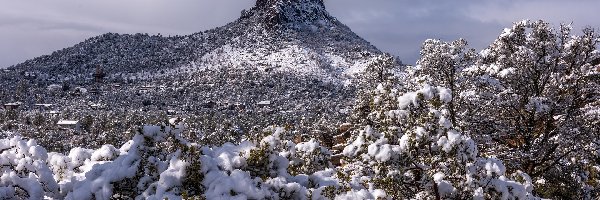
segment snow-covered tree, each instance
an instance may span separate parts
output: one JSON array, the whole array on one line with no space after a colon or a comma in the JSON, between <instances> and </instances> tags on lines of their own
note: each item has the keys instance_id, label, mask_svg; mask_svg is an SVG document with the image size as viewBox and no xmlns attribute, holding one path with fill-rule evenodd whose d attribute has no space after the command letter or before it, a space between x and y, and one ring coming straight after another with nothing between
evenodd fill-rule
<instances>
[{"instance_id":1,"label":"snow-covered tree","mask_svg":"<svg viewBox=\"0 0 600 200\"><path fill-rule=\"evenodd\" d=\"M394 73L399 70L401 66L398 60L388 54L384 54L375 58L365 69L362 73L358 74L358 78L356 80L358 83L357 95L357 100L354 105L351 120L357 123L365 123L369 124L373 122L371 117L367 116L375 109L373 100L377 100L372 98L378 87L392 87L399 84L399 80ZM383 83L383 86L379 85Z\"/></svg>"},{"instance_id":2,"label":"snow-covered tree","mask_svg":"<svg viewBox=\"0 0 600 200\"><path fill-rule=\"evenodd\" d=\"M425 83L454 88L449 110L453 124L479 142L483 155L495 155L505 163L509 172L523 171L542 184L537 188L537 192L543 196L560 198L576 196L583 198L590 198L593 186L589 185L593 163L598 127L598 97L600 93L600 77L598 69L598 34L591 28L584 29L582 35L572 35L570 25L561 25L557 32L550 24L543 21L532 21L524 20L505 30L492 44L477 55L471 50L465 50L466 41L460 40L449 43L428 39L423 46L422 55L417 66L408 70L410 84L417 85Z\"/></svg>"},{"instance_id":3,"label":"snow-covered tree","mask_svg":"<svg viewBox=\"0 0 600 200\"><path fill-rule=\"evenodd\" d=\"M442 87L434 87L427 85L415 92L401 93L380 84L373 98L374 109L370 116L377 126L365 125L355 131L343 151L344 157L339 177L344 177L349 187L355 190L366 189L383 189L388 197L395 199L455 199L474 198L479 199L502 198L523 199L534 198L532 194L533 184L525 173L506 174L506 169L499 159L479 157L475 142L468 137L453 129L448 110L449 104L452 100L451 91Z\"/></svg>"},{"instance_id":4,"label":"snow-covered tree","mask_svg":"<svg viewBox=\"0 0 600 200\"><path fill-rule=\"evenodd\" d=\"M493 140L493 151L506 162L511 170L523 170L536 179L547 179L557 183L569 183L572 188L563 187L557 191L547 191L558 186L548 182L546 190L543 185L539 191L548 195L577 195L583 198L586 194L578 178L585 170L582 166L589 162L591 153L588 146L598 137L597 124L592 124L586 119L585 108L598 101L599 87L598 71L591 61L598 58L597 44L598 36L593 29L584 29L582 36L572 35L570 26L562 24L557 32L546 21L524 21L518 22L511 28L505 30L491 46L481 52L481 58L476 65L464 70L473 80L472 90L462 93L480 105L480 111L474 115L485 120L467 122Z\"/></svg>"},{"instance_id":5,"label":"snow-covered tree","mask_svg":"<svg viewBox=\"0 0 600 200\"><path fill-rule=\"evenodd\" d=\"M453 98L449 103L448 112L449 110L450 119L454 126L459 127L463 126L457 118L463 118L456 115L468 115L467 113L459 112L459 106L461 111L467 110L465 108L469 102L461 98L459 94L465 90L467 79L462 72L462 70L472 65L478 59L474 49L468 49L466 40L461 39L451 42L446 42L439 40L429 39L424 42L420 53L421 57L417 62L416 66L407 68L406 73L407 73L405 87L410 90L418 89L424 85L429 84L437 85L448 89L452 92L451 97Z\"/></svg>"}]
</instances>

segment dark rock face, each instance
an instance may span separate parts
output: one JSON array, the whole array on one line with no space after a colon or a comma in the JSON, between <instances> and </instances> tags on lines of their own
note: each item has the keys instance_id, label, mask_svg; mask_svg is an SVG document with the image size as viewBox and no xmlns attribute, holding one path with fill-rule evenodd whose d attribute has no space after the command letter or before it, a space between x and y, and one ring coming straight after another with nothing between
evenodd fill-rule
<instances>
[{"instance_id":1,"label":"dark rock face","mask_svg":"<svg viewBox=\"0 0 600 200\"><path fill-rule=\"evenodd\" d=\"M324 7L323 0L257 0L255 6L255 7L260 8L265 8L272 7L278 4L282 4L280 5L287 4L308 4L306 3L318 5Z\"/></svg>"},{"instance_id":2,"label":"dark rock face","mask_svg":"<svg viewBox=\"0 0 600 200\"><path fill-rule=\"evenodd\" d=\"M277 0L257 0L255 6L255 7L260 8L265 8L270 7L274 5L279 1Z\"/></svg>"},{"instance_id":3,"label":"dark rock face","mask_svg":"<svg viewBox=\"0 0 600 200\"><path fill-rule=\"evenodd\" d=\"M252 9L263 17L264 22L268 25L269 28L273 28L282 25L294 23L308 23L320 21L320 23L333 21L335 19L327 13L324 5L323 0L257 0L256 6Z\"/></svg>"}]
</instances>

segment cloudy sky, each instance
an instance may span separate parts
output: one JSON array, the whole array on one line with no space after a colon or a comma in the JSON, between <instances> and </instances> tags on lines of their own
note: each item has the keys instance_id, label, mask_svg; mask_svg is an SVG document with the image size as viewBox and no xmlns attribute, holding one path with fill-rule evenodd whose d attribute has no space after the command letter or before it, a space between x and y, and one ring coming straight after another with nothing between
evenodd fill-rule
<instances>
[{"instance_id":1,"label":"cloudy sky","mask_svg":"<svg viewBox=\"0 0 600 200\"><path fill-rule=\"evenodd\" d=\"M108 32L125 33L143 33L169 35L183 35L201 31L223 25L239 17L241 10L250 8L254 4L254 0L57 0L47 1L25 0L0 0L0 59L0 67L5 67L73 45L88 38ZM326 5L331 14L350 27L358 34L382 50L399 56L407 64L414 63L418 57L420 45L427 38L451 40L465 37L475 49L481 49L491 42L506 27L510 27L512 22L524 19L543 19L555 24L573 22L578 31L585 26L600 28L600 22L596 14L600 4L599 0L460 0L326 0Z\"/></svg>"}]
</instances>

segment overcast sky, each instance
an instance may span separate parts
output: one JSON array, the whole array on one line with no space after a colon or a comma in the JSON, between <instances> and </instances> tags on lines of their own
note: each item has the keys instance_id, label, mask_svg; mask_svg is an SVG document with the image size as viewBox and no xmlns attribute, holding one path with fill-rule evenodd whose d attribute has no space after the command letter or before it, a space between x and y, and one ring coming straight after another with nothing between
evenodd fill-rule
<instances>
[{"instance_id":1,"label":"overcast sky","mask_svg":"<svg viewBox=\"0 0 600 200\"><path fill-rule=\"evenodd\" d=\"M108 32L125 33L143 33L169 35L183 35L206 30L223 25L238 18L241 10L250 8L254 4L254 0L42 0L0 0L0 67L7 67L35 57L51 53L56 50L71 46L88 38ZM557 25L562 22L573 22L578 32L583 26L600 27L597 12L600 7L600 0L417 0L326 0L326 5L331 14L347 25L355 32L382 50L399 56L407 64L414 63L418 57L421 43L428 38L451 40L465 37L475 49L481 49L494 40L504 27L510 27L514 21L525 19L543 19Z\"/></svg>"}]
</instances>

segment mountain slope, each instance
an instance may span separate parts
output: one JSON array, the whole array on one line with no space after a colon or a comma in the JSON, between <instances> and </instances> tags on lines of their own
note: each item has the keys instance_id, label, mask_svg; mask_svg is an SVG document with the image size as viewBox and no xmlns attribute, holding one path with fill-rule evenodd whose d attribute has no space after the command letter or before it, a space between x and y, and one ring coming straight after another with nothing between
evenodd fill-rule
<instances>
[{"instance_id":1,"label":"mountain slope","mask_svg":"<svg viewBox=\"0 0 600 200\"><path fill-rule=\"evenodd\" d=\"M242 12L242 16L237 20L222 27L190 35L170 37L150 36L146 34L124 35L110 33L89 39L72 47L16 65L15 68L20 70L37 71L46 77L88 74L93 73L97 66L101 66L107 74L137 73L143 71L147 72L189 66L193 61L195 66L234 65L261 65L284 66L283 70L324 72L318 68L333 67L327 75L338 76L350 67L359 68L364 65L354 66L358 63L364 63L371 55L380 53L377 49L355 34L346 26L328 14L321 0L259 0L252 9Z\"/></svg>"},{"instance_id":2,"label":"mountain slope","mask_svg":"<svg viewBox=\"0 0 600 200\"><path fill-rule=\"evenodd\" d=\"M259 0L253 8L242 12L242 16L235 21L214 29L185 36L166 37L143 34L125 35L110 33L92 38L74 46L16 65L6 72L0 72L1 103L22 102L21 112L14 118L29 125L6 124L7 130L24 133L44 132L48 134L41 138L34 135L25 136L39 138L41 143L57 151L76 146L94 147L99 144L109 143L117 145L136 131L132 129L123 134L124 129L144 124L156 124L164 121L166 117L179 117L185 119L191 134L185 138L212 144L238 140L269 125L288 126L296 136L329 137L336 130L322 124L339 124L345 122L356 97L356 86L352 83L356 73L361 71L382 53L373 46L355 34L346 26L328 14L321 0ZM82 133L65 132L55 125L59 119L78 120L82 121ZM53 109L61 114L53 115L38 111L35 105L40 103L53 104ZM29 122L32 117L39 117L41 125ZM95 73L100 71L107 76L97 80ZM90 137L97 138L92 142L88 141Z\"/></svg>"}]
</instances>

